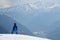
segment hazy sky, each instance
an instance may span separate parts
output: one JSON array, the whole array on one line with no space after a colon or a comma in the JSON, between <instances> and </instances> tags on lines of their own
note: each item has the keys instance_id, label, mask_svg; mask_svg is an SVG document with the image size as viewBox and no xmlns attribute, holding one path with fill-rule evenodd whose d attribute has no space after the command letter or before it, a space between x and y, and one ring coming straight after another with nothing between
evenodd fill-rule
<instances>
[{"instance_id":1,"label":"hazy sky","mask_svg":"<svg viewBox=\"0 0 60 40\"><path fill-rule=\"evenodd\" d=\"M49 9L54 8L60 6L60 0L0 0L0 8L5 8L12 7L14 4L14 6L17 5L26 5L27 7L29 4L31 8L32 7L34 9ZM27 4L28 4L28 5L27 5Z\"/></svg>"}]
</instances>

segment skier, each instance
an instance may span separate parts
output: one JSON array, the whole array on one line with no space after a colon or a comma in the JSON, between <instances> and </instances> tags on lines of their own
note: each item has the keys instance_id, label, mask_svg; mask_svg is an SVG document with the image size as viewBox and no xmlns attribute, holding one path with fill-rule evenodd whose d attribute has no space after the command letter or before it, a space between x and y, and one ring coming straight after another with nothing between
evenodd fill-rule
<instances>
[{"instance_id":1,"label":"skier","mask_svg":"<svg viewBox=\"0 0 60 40\"><path fill-rule=\"evenodd\" d=\"M13 28L13 29L11 33L13 34L14 33L18 34L17 33L17 27L15 22Z\"/></svg>"}]
</instances>

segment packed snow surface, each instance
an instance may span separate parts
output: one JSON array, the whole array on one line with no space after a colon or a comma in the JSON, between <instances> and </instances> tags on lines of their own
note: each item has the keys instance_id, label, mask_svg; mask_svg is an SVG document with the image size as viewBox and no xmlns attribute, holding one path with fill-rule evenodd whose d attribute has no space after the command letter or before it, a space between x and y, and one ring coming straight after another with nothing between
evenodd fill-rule
<instances>
[{"instance_id":1,"label":"packed snow surface","mask_svg":"<svg viewBox=\"0 0 60 40\"><path fill-rule=\"evenodd\" d=\"M0 40L50 40L50 39L37 37L30 36L26 35L14 34L0 34Z\"/></svg>"}]
</instances>

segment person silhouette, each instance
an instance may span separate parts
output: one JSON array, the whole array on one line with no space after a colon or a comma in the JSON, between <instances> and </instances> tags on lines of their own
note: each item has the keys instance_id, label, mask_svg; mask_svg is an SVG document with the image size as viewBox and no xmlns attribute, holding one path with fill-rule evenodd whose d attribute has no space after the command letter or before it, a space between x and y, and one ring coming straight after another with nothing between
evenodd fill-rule
<instances>
[{"instance_id":1,"label":"person silhouette","mask_svg":"<svg viewBox=\"0 0 60 40\"><path fill-rule=\"evenodd\" d=\"M18 34L17 33L17 27L15 22L11 33L13 34L14 33Z\"/></svg>"}]
</instances>

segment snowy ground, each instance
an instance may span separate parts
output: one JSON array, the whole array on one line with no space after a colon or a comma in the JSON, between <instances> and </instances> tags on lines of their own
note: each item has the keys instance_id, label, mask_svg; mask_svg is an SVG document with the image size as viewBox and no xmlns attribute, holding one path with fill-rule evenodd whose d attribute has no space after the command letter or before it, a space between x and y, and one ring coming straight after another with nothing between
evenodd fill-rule
<instances>
[{"instance_id":1,"label":"snowy ground","mask_svg":"<svg viewBox=\"0 0 60 40\"><path fill-rule=\"evenodd\" d=\"M0 34L0 40L49 40L51 39L43 38L35 37L26 35L14 34Z\"/></svg>"}]
</instances>

